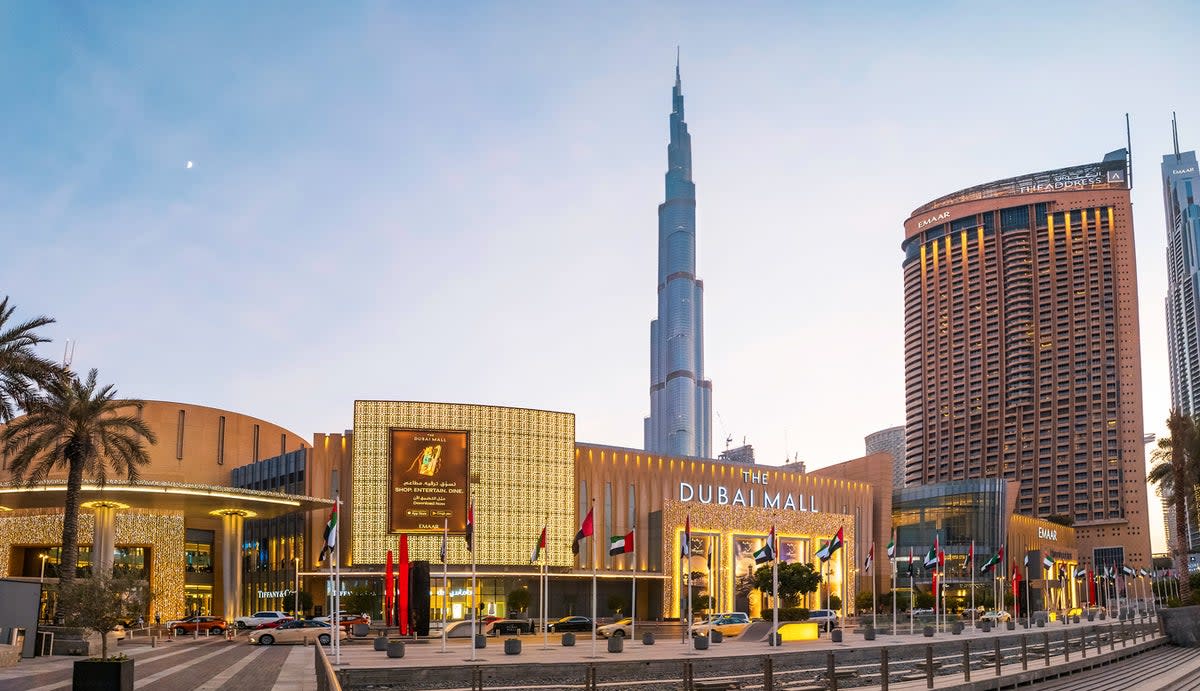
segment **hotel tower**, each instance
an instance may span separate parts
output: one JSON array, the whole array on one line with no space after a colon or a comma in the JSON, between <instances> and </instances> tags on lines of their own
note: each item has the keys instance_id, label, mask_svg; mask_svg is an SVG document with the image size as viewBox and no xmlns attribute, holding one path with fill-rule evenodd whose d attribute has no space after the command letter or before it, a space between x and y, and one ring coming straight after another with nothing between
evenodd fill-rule
<instances>
[{"instance_id":1,"label":"hotel tower","mask_svg":"<svg viewBox=\"0 0 1200 691\"><path fill-rule=\"evenodd\" d=\"M658 208L658 318L651 322L650 414L644 421L645 449L652 452L676 456L711 457L711 382L704 378L703 313L703 284L696 275L695 185L692 180L690 137L684 117L684 106L678 62L673 97L664 202Z\"/></svg>"},{"instance_id":2,"label":"hotel tower","mask_svg":"<svg viewBox=\"0 0 1200 691\"><path fill-rule=\"evenodd\" d=\"M1161 166L1167 234L1167 259L1168 279L1166 311L1172 402L1172 407L1186 415L1200 415L1200 287L1200 207L1197 203L1197 196L1200 192L1200 178L1195 151L1179 152L1177 132L1173 123L1174 153L1163 156ZM1189 550L1200 545L1200 528L1197 524L1195 495L1187 503L1190 525L1186 535ZM1170 546L1174 544L1176 527L1174 510L1164 510Z\"/></svg>"},{"instance_id":3,"label":"hotel tower","mask_svg":"<svg viewBox=\"0 0 1200 691\"><path fill-rule=\"evenodd\" d=\"M1100 162L1019 176L954 192L919 207L905 222L903 273L905 295L906 485L928 485L973 478L1004 478L1015 483L1017 513L1035 517L1066 516L1075 524L1081 564L1150 566L1134 245L1126 149L1110 152Z\"/></svg>"}]
</instances>

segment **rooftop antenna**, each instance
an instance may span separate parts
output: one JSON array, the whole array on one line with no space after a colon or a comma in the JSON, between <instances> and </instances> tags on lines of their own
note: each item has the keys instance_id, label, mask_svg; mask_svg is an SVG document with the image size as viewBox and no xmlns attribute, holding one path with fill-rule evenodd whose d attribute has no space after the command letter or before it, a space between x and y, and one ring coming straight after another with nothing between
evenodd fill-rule
<instances>
[{"instance_id":1,"label":"rooftop antenna","mask_svg":"<svg viewBox=\"0 0 1200 691\"><path fill-rule=\"evenodd\" d=\"M76 342L70 339L66 339L64 346L64 353L62 363L63 369L69 369L72 363L75 350Z\"/></svg>"},{"instance_id":2,"label":"rooftop antenna","mask_svg":"<svg viewBox=\"0 0 1200 691\"><path fill-rule=\"evenodd\" d=\"M1128 184L1127 189L1132 190L1133 188L1133 171L1132 156L1131 133L1129 113L1125 114L1127 134L1127 180Z\"/></svg>"},{"instance_id":3,"label":"rooftop antenna","mask_svg":"<svg viewBox=\"0 0 1200 691\"><path fill-rule=\"evenodd\" d=\"M1176 114L1173 110L1172 115L1172 128L1174 148L1174 152L1177 162L1180 158L1179 142L1178 138Z\"/></svg>"}]
</instances>

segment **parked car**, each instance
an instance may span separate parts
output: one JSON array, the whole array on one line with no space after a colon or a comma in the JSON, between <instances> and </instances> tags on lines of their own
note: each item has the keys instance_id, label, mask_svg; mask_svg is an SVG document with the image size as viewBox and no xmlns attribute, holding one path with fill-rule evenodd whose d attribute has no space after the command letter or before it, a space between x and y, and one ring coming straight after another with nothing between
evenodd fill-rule
<instances>
[{"instance_id":1,"label":"parked car","mask_svg":"<svg viewBox=\"0 0 1200 691\"><path fill-rule=\"evenodd\" d=\"M249 616L240 617L234 620L235 626L240 629L253 629L264 623L284 621L293 619L286 612L278 611L261 611Z\"/></svg>"},{"instance_id":2,"label":"parked car","mask_svg":"<svg viewBox=\"0 0 1200 691\"><path fill-rule=\"evenodd\" d=\"M287 617L285 618L277 619L261 623L254 629L272 629L277 628L284 623L286 623L295 620L291 617Z\"/></svg>"},{"instance_id":3,"label":"parked car","mask_svg":"<svg viewBox=\"0 0 1200 691\"><path fill-rule=\"evenodd\" d=\"M742 612L730 612L716 615L704 623L693 627L693 636L705 636L711 631L718 631L725 636L736 637L750 624L749 616Z\"/></svg>"},{"instance_id":4,"label":"parked car","mask_svg":"<svg viewBox=\"0 0 1200 691\"><path fill-rule=\"evenodd\" d=\"M592 623L591 619L581 616L568 616L550 623L547 628L549 632L554 633L573 631L585 631L590 632L592 629Z\"/></svg>"},{"instance_id":5,"label":"parked car","mask_svg":"<svg viewBox=\"0 0 1200 691\"><path fill-rule=\"evenodd\" d=\"M456 621L447 622L445 632L446 637L451 638L471 638L471 620L461 620ZM482 633L485 625L477 621L476 628L477 632Z\"/></svg>"},{"instance_id":6,"label":"parked car","mask_svg":"<svg viewBox=\"0 0 1200 691\"><path fill-rule=\"evenodd\" d=\"M370 615L363 613L356 613L342 612L338 614L338 626L348 631L356 624L362 623L369 626L372 621ZM326 623L330 623L333 616L322 616L320 617L313 617L311 620Z\"/></svg>"},{"instance_id":7,"label":"parked car","mask_svg":"<svg viewBox=\"0 0 1200 691\"><path fill-rule=\"evenodd\" d=\"M911 614L913 617L924 616L931 616L934 614L934 610L931 608L919 608L911 610Z\"/></svg>"},{"instance_id":8,"label":"parked car","mask_svg":"<svg viewBox=\"0 0 1200 691\"><path fill-rule=\"evenodd\" d=\"M989 621L993 623L1000 623L1010 621L1011 617L1010 613L1006 611L999 611L991 610L983 614L980 618L983 621Z\"/></svg>"},{"instance_id":9,"label":"parked car","mask_svg":"<svg viewBox=\"0 0 1200 691\"><path fill-rule=\"evenodd\" d=\"M631 635L632 623L632 618L627 617L617 621L597 628L597 634L601 637L605 638L614 637L628 637Z\"/></svg>"},{"instance_id":10,"label":"parked car","mask_svg":"<svg viewBox=\"0 0 1200 691\"><path fill-rule=\"evenodd\" d=\"M277 627L272 629L256 630L249 635L249 644L272 645L279 643L302 643L306 640L315 641L323 645L330 645L333 632L331 625L311 620L293 620L280 623ZM344 630L338 630L339 639L344 639L348 636Z\"/></svg>"},{"instance_id":11,"label":"parked car","mask_svg":"<svg viewBox=\"0 0 1200 691\"><path fill-rule=\"evenodd\" d=\"M532 633L533 626L531 620L499 618L485 624L484 633L488 635L494 635Z\"/></svg>"},{"instance_id":12,"label":"parked car","mask_svg":"<svg viewBox=\"0 0 1200 691\"><path fill-rule=\"evenodd\" d=\"M225 620L217 617L209 616L199 616L167 622L167 629L181 636L196 632L203 634L210 633L224 633L228 627Z\"/></svg>"},{"instance_id":13,"label":"parked car","mask_svg":"<svg viewBox=\"0 0 1200 691\"><path fill-rule=\"evenodd\" d=\"M818 609L816 610L811 610L807 620L821 624L824 628L827 624L829 628L838 628L840 625L838 616L835 611L826 609Z\"/></svg>"}]
</instances>

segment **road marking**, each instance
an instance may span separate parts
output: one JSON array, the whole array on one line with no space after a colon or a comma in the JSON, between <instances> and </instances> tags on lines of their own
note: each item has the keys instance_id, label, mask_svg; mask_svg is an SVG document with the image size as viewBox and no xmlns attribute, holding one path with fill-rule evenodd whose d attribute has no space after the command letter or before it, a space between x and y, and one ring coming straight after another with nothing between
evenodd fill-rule
<instances>
[{"instance_id":1,"label":"road marking","mask_svg":"<svg viewBox=\"0 0 1200 691\"><path fill-rule=\"evenodd\" d=\"M254 649L253 652L245 657L205 683L195 689L194 691L214 691L219 688L244 668L254 661L269 648L260 646Z\"/></svg>"},{"instance_id":2,"label":"road marking","mask_svg":"<svg viewBox=\"0 0 1200 691\"><path fill-rule=\"evenodd\" d=\"M236 650L236 647L228 647L222 646L216 650L205 655L195 658L190 658L185 662L152 675L143 679L139 679L135 682L134 689L142 688L157 681L173 674L186 668L191 667L205 660L221 655L230 651Z\"/></svg>"}]
</instances>

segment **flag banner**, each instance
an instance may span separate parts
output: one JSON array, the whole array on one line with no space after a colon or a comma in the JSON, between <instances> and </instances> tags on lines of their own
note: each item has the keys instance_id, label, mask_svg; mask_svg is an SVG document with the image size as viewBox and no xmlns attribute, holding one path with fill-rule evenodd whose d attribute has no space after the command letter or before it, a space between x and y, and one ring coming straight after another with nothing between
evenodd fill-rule
<instances>
[{"instance_id":1,"label":"flag banner","mask_svg":"<svg viewBox=\"0 0 1200 691\"><path fill-rule=\"evenodd\" d=\"M998 554L990 557L980 569L980 574L985 574L994 569L1002 560L1002 556Z\"/></svg>"},{"instance_id":2,"label":"flag banner","mask_svg":"<svg viewBox=\"0 0 1200 691\"><path fill-rule=\"evenodd\" d=\"M473 529L474 525L473 516L473 501L468 506L467 518L464 537L465 539L468 551L473 551Z\"/></svg>"},{"instance_id":3,"label":"flag banner","mask_svg":"<svg viewBox=\"0 0 1200 691\"><path fill-rule=\"evenodd\" d=\"M533 550L530 561L533 563L537 562L542 552L546 548L547 528L545 525L541 531L540 536L537 541Z\"/></svg>"},{"instance_id":4,"label":"flag banner","mask_svg":"<svg viewBox=\"0 0 1200 691\"><path fill-rule=\"evenodd\" d=\"M447 542L448 522L445 524L439 554L441 563L445 564L447 561Z\"/></svg>"},{"instance_id":5,"label":"flag banner","mask_svg":"<svg viewBox=\"0 0 1200 691\"><path fill-rule=\"evenodd\" d=\"M836 551L842 547L843 543L843 528L839 528L835 536L816 553L821 562L828 561Z\"/></svg>"},{"instance_id":6,"label":"flag banner","mask_svg":"<svg viewBox=\"0 0 1200 691\"><path fill-rule=\"evenodd\" d=\"M1136 575L1136 570L1131 567L1127 565L1122 565L1121 569L1124 574L1130 576Z\"/></svg>"},{"instance_id":7,"label":"flag banner","mask_svg":"<svg viewBox=\"0 0 1200 691\"><path fill-rule=\"evenodd\" d=\"M634 535L632 531L626 535L614 536L610 537L610 548L609 552L610 556L616 556L622 554L634 552Z\"/></svg>"},{"instance_id":8,"label":"flag banner","mask_svg":"<svg viewBox=\"0 0 1200 691\"><path fill-rule=\"evenodd\" d=\"M1149 572L1144 568L1140 568L1139 570L1139 574L1141 577L1145 577L1149 575Z\"/></svg>"},{"instance_id":9,"label":"flag banner","mask_svg":"<svg viewBox=\"0 0 1200 691\"><path fill-rule=\"evenodd\" d=\"M1053 570L1054 560L1048 555L1043 554L1043 564L1044 568L1048 570Z\"/></svg>"},{"instance_id":10,"label":"flag banner","mask_svg":"<svg viewBox=\"0 0 1200 691\"><path fill-rule=\"evenodd\" d=\"M937 565L937 547L931 547L931 548L924 558L923 563L924 568L929 569L934 569Z\"/></svg>"},{"instance_id":11,"label":"flag banner","mask_svg":"<svg viewBox=\"0 0 1200 691\"><path fill-rule=\"evenodd\" d=\"M691 547L690 542L690 514L686 516L685 523L685 528L681 540L680 557L690 557L690 551Z\"/></svg>"},{"instance_id":12,"label":"flag banner","mask_svg":"<svg viewBox=\"0 0 1200 691\"><path fill-rule=\"evenodd\" d=\"M966 564L968 569L973 568L974 564L974 548L975 544L973 540L972 540L966 559Z\"/></svg>"},{"instance_id":13,"label":"flag banner","mask_svg":"<svg viewBox=\"0 0 1200 691\"><path fill-rule=\"evenodd\" d=\"M756 564L763 564L775 560L775 531L773 525L767 539L763 547L753 553L754 559Z\"/></svg>"},{"instance_id":14,"label":"flag banner","mask_svg":"<svg viewBox=\"0 0 1200 691\"><path fill-rule=\"evenodd\" d=\"M1074 573L1074 577L1077 579L1083 578L1086 574L1086 569L1082 567L1078 567Z\"/></svg>"},{"instance_id":15,"label":"flag banner","mask_svg":"<svg viewBox=\"0 0 1200 691\"><path fill-rule=\"evenodd\" d=\"M1026 554L1023 561L1023 565L1026 570L1029 568L1030 562L1029 556L1030 555Z\"/></svg>"},{"instance_id":16,"label":"flag banner","mask_svg":"<svg viewBox=\"0 0 1200 691\"><path fill-rule=\"evenodd\" d=\"M319 561L325 561L328 556L332 554L336 545L338 516L336 502L324 530L324 545L319 556Z\"/></svg>"},{"instance_id":17,"label":"flag banner","mask_svg":"<svg viewBox=\"0 0 1200 691\"><path fill-rule=\"evenodd\" d=\"M575 556L579 554L580 542L585 538L593 535L593 513L594 507L590 507L588 512L579 530L576 535L572 544L572 552Z\"/></svg>"},{"instance_id":18,"label":"flag banner","mask_svg":"<svg viewBox=\"0 0 1200 691\"><path fill-rule=\"evenodd\" d=\"M864 562L864 567L863 569L864 573L869 573L874 559L874 543L872 542L871 546L867 555Z\"/></svg>"},{"instance_id":19,"label":"flag banner","mask_svg":"<svg viewBox=\"0 0 1200 691\"><path fill-rule=\"evenodd\" d=\"M896 532L897 531L893 530L892 536L887 546L887 555L889 559L895 558L895 544Z\"/></svg>"}]
</instances>

